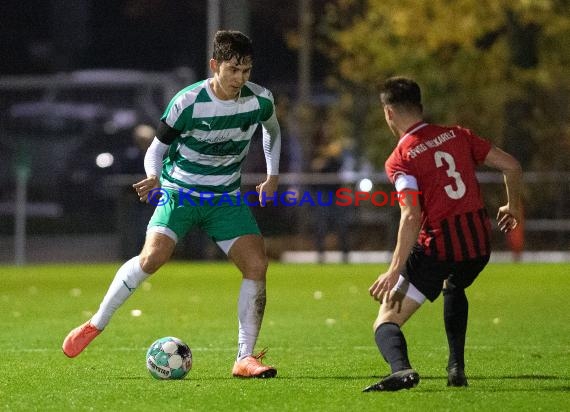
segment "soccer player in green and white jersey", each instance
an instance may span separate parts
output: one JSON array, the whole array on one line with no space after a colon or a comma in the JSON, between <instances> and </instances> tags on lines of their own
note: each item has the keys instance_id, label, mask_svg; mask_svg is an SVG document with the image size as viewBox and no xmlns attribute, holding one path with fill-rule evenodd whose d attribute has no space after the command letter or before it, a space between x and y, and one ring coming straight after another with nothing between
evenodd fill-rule
<instances>
[{"instance_id":1,"label":"soccer player in green and white jersey","mask_svg":"<svg viewBox=\"0 0 570 412\"><path fill-rule=\"evenodd\" d=\"M76 357L106 327L114 313L142 282L169 260L179 239L195 226L204 229L241 271L243 277L238 299L238 314L239 326L237 358L232 371L234 376L269 378L277 375L276 368L260 363L264 352L254 356L254 348L261 325L266 301L265 282L268 263L262 236L247 204L237 200L240 186L241 166L248 152L251 137L260 123L263 128L263 145L267 166L267 179L256 187L261 205L277 191L280 147L280 130L275 112L272 94L266 89L249 81L253 62L253 48L249 38L238 31L218 31L215 36L213 56L210 62L213 77L194 84L180 91L166 108L155 138L145 156L144 164L147 177L133 185L141 201L149 201L158 190L163 194L148 225L146 240L141 253L124 264L117 272L97 312L89 321L70 332L61 347L68 357Z\"/></svg>"}]
</instances>

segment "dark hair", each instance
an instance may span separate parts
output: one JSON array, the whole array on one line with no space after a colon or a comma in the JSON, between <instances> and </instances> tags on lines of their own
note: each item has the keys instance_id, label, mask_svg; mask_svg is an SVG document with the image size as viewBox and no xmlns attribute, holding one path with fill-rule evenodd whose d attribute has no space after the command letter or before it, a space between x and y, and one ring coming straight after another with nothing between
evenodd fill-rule
<instances>
[{"instance_id":1,"label":"dark hair","mask_svg":"<svg viewBox=\"0 0 570 412\"><path fill-rule=\"evenodd\" d=\"M232 60L235 57L240 65L245 59L249 58L253 59L253 49L251 40L244 34L238 31L220 30L215 35L213 51L213 59L219 62L228 61Z\"/></svg>"},{"instance_id":2,"label":"dark hair","mask_svg":"<svg viewBox=\"0 0 570 412\"><path fill-rule=\"evenodd\" d=\"M419 85L412 79L404 77L393 77L386 80L380 90L380 99L383 105L396 105L410 109L415 109L421 112L423 109L421 101L421 91Z\"/></svg>"}]
</instances>

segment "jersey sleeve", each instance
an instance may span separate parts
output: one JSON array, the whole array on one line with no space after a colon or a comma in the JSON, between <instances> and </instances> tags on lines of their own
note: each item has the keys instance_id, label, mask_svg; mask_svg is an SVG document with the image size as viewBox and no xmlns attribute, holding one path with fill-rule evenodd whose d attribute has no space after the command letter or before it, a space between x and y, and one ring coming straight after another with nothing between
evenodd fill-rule
<instances>
[{"instance_id":1,"label":"jersey sleeve","mask_svg":"<svg viewBox=\"0 0 570 412\"><path fill-rule=\"evenodd\" d=\"M176 129L176 125L178 120L180 119L182 110L180 104L177 100L177 97L174 97L165 110L160 120L165 124L171 128ZM178 128L182 129L181 127Z\"/></svg>"},{"instance_id":2,"label":"jersey sleeve","mask_svg":"<svg viewBox=\"0 0 570 412\"><path fill-rule=\"evenodd\" d=\"M385 164L385 168L387 176L391 183L395 185L397 190L400 191L406 188L418 190L415 173L410 162L397 147L388 158Z\"/></svg>"},{"instance_id":3,"label":"jersey sleeve","mask_svg":"<svg viewBox=\"0 0 570 412\"><path fill-rule=\"evenodd\" d=\"M267 172L268 175L279 175L279 165L281 146L281 136L280 127L275 112L270 118L262 123L262 140L265 158L266 158Z\"/></svg>"},{"instance_id":4,"label":"jersey sleeve","mask_svg":"<svg viewBox=\"0 0 570 412\"><path fill-rule=\"evenodd\" d=\"M472 157L477 164L482 164L490 151L492 146L491 142L474 134L471 130L467 129L462 129L466 134L470 143Z\"/></svg>"},{"instance_id":5,"label":"jersey sleeve","mask_svg":"<svg viewBox=\"0 0 570 412\"><path fill-rule=\"evenodd\" d=\"M188 95L179 93L170 102L164 112L160 120L172 129L179 130L191 129L193 125L191 124L194 105L188 103L191 103Z\"/></svg>"},{"instance_id":6,"label":"jersey sleeve","mask_svg":"<svg viewBox=\"0 0 570 412\"><path fill-rule=\"evenodd\" d=\"M274 106L274 98L271 92L267 89L263 89L262 93L258 95L260 107L260 121L263 122L267 121L271 118L275 111Z\"/></svg>"},{"instance_id":7,"label":"jersey sleeve","mask_svg":"<svg viewBox=\"0 0 570 412\"><path fill-rule=\"evenodd\" d=\"M168 149L168 145L162 142L156 137L155 137L146 152L144 159L144 167L147 177L154 176L158 177L161 175L162 165L162 161L164 154Z\"/></svg>"}]
</instances>

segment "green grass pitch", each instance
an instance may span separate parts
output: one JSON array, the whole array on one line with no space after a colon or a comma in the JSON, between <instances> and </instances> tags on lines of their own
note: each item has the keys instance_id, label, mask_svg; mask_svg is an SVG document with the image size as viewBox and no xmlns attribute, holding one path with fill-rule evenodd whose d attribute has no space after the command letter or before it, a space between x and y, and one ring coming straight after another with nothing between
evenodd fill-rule
<instances>
[{"instance_id":1,"label":"green grass pitch","mask_svg":"<svg viewBox=\"0 0 570 412\"><path fill-rule=\"evenodd\" d=\"M269 380L244 380L231 378L237 338L237 300L240 277L235 267L225 263L191 263L171 262L140 288L117 313L105 331L76 359L68 359L61 353L61 342L70 329L85 321L96 309L119 265L56 265L0 268L0 408L11 411L51 410L140 411L173 410L196 411L376 411L380 410L479 411L570 411L570 330L567 303L570 290L570 264L491 264L469 290L470 314L466 356L469 388L447 388L445 370L447 350L443 326L441 296L434 304L426 303L404 328L413 365L421 375L420 385L413 390L390 393L361 393L363 388L389 372L377 351L371 327L379 306L369 297L366 289L385 265L299 265L271 264L268 276L268 305L257 349L270 347L266 361L278 367L278 378ZM172 335L185 340L193 350L194 366L185 381L158 381L151 378L145 367L145 351L156 338Z\"/></svg>"}]
</instances>

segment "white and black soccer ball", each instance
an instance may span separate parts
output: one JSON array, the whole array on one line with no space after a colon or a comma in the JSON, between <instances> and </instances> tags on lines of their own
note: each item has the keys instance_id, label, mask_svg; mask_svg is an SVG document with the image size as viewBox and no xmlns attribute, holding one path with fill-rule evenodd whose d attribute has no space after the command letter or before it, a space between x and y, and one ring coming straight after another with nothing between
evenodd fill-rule
<instances>
[{"instance_id":1,"label":"white and black soccer ball","mask_svg":"<svg viewBox=\"0 0 570 412\"><path fill-rule=\"evenodd\" d=\"M148 350L146 356L146 366L150 373L154 378L163 380L168 379L183 379L192 368L192 352L188 345L178 338L172 337L164 337L155 341Z\"/></svg>"}]
</instances>

